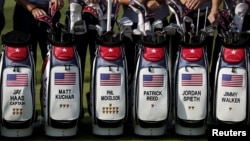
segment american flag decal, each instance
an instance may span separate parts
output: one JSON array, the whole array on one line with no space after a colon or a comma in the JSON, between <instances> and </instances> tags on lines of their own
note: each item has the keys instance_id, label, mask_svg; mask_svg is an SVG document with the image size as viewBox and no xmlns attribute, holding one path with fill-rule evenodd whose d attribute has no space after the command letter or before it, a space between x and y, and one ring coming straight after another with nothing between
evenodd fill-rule
<instances>
[{"instance_id":1,"label":"american flag decal","mask_svg":"<svg viewBox=\"0 0 250 141\"><path fill-rule=\"evenodd\" d=\"M76 83L76 73L55 73L55 85L75 85Z\"/></svg>"},{"instance_id":2,"label":"american flag decal","mask_svg":"<svg viewBox=\"0 0 250 141\"><path fill-rule=\"evenodd\" d=\"M28 74L7 74L7 87L21 87L28 86Z\"/></svg>"},{"instance_id":3,"label":"american flag decal","mask_svg":"<svg viewBox=\"0 0 250 141\"><path fill-rule=\"evenodd\" d=\"M121 74L119 73L109 73L111 74L107 73L101 73L100 76L100 85L103 86L120 86L121 84Z\"/></svg>"},{"instance_id":4,"label":"american flag decal","mask_svg":"<svg viewBox=\"0 0 250 141\"><path fill-rule=\"evenodd\" d=\"M225 87L242 87L243 85L243 75L236 75L226 74L222 74L222 83L221 85Z\"/></svg>"},{"instance_id":5,"label":"american flag decal","mask_svg":"<svg viewBox=\"0 0 250 141\"><path fill-rule=\"evenodd\" d=\"M182 81L181 79L182 86L202 86L203 84L203 75L200 73L196 74L182 74Z\"/></svg>"},{"instance_id":6,"label":"american flag decal","mask_svg":"<svg viewBox=\"0 0 250 141\"><path fill-rule=\"evenodd\" d=\"M164 81L164 76L162 75L143 75L143 87L163 87Z\"/></svg>"}]
</instances>

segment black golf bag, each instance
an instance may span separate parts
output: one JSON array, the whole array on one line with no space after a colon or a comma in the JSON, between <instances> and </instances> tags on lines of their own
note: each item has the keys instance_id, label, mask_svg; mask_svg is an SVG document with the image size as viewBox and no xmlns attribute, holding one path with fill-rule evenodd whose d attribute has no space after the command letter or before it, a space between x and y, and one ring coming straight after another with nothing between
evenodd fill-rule
<instances>
[{"instance_id":1,"label":"black golf bag","mask_svg":"<svg viewBox=\"0 0 250 141\"><path fill-rule=\"evenodd\" d=\"M110 31L104 34L97 39L96 52L94 60L92 65L92 69L90 101L91 116L92 120L93 134L100 135L108 136L112 135L119 135L123 134L124 123L127 117L128 111L128 100L127 67L126 60L124 52L124 48L118 36L114 37L114 33Z\"/></svg>"},{"instance_id":2,"label":"black golf bag","mask_svg":"<svg viewBox=\"0 0 250 141\"><path fill-rule=\"evenodd\" d=\"M180 45L179 50L177 54L177 59L175 63L174 72L174 80L173 84L174 92L174 110L173 108L175 123L175 130L177 134L194 136L195 135L201 135L205 134L207 118L208 116L208 112L209 88L209 72L208 74L209 66L204 42L202 43L190 43L192 44L182 42Z\"/></svg>"},{"instance_id":3,"label":"black golf bag","mask_svg":"<svg viewBox=\"0 0 250 141\"><path fill-rule=\"evenodd\" d=\"M33 124L35 120L36 116L35 97L35 82L36 78L35 71L35 66L28 35L21 32L16 31L12 31L2 36L2 47L0 67L0 79L1 89L0 93L1 97L1 135L8 137L21 137L30 136L33 131Z\"/></svg>"},{"instance_id":4,"label":"black golf bag","mask_svg":"<svg viewBox=\"0 0 250 141\"><path fill-rule=\"evenodd\" d=\"M49 30L48 31L48 52L45 60L42 67L41 84L41 95L40 99L42 111L42 116L44 119L44 126L46 135L51 136L57 137L68 136L73 136L77 134L78 124L81 117L82 112L82 88L83 86L80 59L75 47L73 38L72 34L68 33L66 27L58 23ZM43 19L50 19L48 17Z\"/></svg>"},{"instance_id":5,"label":"black golf bag","mask_svg":"<svg viewBox=\"0 0 250 141\"><path fill-rule=\"evenodd\" d=\"M171 110L170 105L170 83L168 59L168 55L166 47L167 42L164 36L154 37L160 40L156 42L152 42L153 37L149 36L145 36L143 40L138 44L138 51L136 67L135 73L133 81L132 92L132 114L135 134L149 136L155 136L164 135L166 131L166 125L169 114Z\"/></svg>"}]
</instances>

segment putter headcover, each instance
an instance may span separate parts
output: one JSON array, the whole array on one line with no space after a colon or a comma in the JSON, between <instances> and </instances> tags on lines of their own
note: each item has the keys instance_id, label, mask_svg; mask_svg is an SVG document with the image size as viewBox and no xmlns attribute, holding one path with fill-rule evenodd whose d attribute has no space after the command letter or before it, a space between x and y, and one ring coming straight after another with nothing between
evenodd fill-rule
<instances>
[{"instance_id":1,"label":"putter headcover","mask_svg":"<svg viewBox=\"0 0 250 141\"><path fill-rule=\"evenodd\" d=\"M54 3L50 8L48 12L48 15L52 18L53 18L57 10L56 9Z\"/></svg>"},{"instance_id":2,"label":"putter headcover","mask_svg":"<svg viewBox=\"0 0 250 141\"><path fill-rule=\"evenodd\" d=\"M50 16L46 15L42 15L38 17L37 18L36 20L43 22L41 23L46 23L47 28L46 26L46 28L54 29L53 28L52 18ZM40 26L41 26L41 25L40 24Z\"/></svg>"},{"instance_id":3,"label":"putter headcover","mask_svg":"<svg viewBox=\"0 0 250 141\"><path fill-rule=\"evenodd\" d=\"M181 6L178 2L177 4L177 1L173 0L167 0L166 2L170 10L174 15L175 13L175 16L177 24L178 25L181 27L182 19L183 15L183 11Z\"/></svg>"},{"instance_id":4,"label":"putter headcover","mask_svg":"<svg viewBox=\"0 0 250 141\"><path fill-rule=\"evenodd\" d=\"M231 19L229 12L228 11L223 9L224 10L219 10L219 20L218 25L217 29L218 27L218 32L225 32L229 30L229 25L232 21L232 17Z\"/></svg>"},{"instance_id":5,"label":"putter headcover","mask_svg":"<svg viewBox=\"0 0 250 141\"><path fill-rule=\"evenodd\" d=\"M53 5L49 8L48 15L42 15L36 18L36 20L43 22L41 23L46 23L47 24L46 27L47 25L46 29L47 28L53 29L54 27L53 18L56 12L56 10L55 5Z\"/></svg>"},{"instance_id":6,"label":"putter headcover","mask_svg":"<svg viewBox=\"0 0 250 141\"><path fill-rule=\"evenodd\" d=\"M237 25L240 32L242 31L243 21L244 23L244 18L247 12L249 7L247 3L238 3L235 8L235 12L233 20L233 22Z\"/></svg>"},{"instance_id":7,"label":"putter headcover","mask_svg":"<svg viewBox=\"0 0 250 141\"><path fill-rule=\"evenodd\" d=\"M89 6L85 6L83 10L84 13L88 13L95 17L97 20L99 18L99 14L97 12L93 7Z\"/></svg>"},{"instance_id":8,"label":"putter headcover","mask_svg":"<svg viewBox=\"0 0 250 141\"><path fill-rule=\"evenodd\" d=\"M82 8L83 10L82 5L84 4L77 2L75 2L71 0L70 3L70 20L69 24L70 22L69 29L70 33L79 35L82 34L86 33L87 30L86 29L85 21L82 20Z\"/></svg>"},{"instance_id":9,"label":"putter headcover","mask_svg":"<svg viewBox=\"0 0 250 141\"><path fill-rule=\"evenodd\" d=\"M150 23L147 16L148 16L148 14L146 10L145 6L136 0L131 0L133 1L130 1L129 7L136 13L138 14L138 27L137 27L140 31L141 32L144 34L145 37L148 30L149 31L151 32L151 28Z\"/></svg>"}]
</instances>

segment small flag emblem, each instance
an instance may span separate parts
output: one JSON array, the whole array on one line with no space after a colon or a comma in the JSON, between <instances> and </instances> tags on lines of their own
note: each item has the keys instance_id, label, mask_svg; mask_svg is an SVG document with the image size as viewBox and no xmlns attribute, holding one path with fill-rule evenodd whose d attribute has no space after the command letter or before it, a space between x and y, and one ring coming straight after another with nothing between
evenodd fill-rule
<instances>
[{"instance_id":1,"label":"small flag emblem","mask_svg":"<svg viewBox=\"0 0 250 141\"><path fill-rule=\"evenodd\" d=\"M76 73L55 73L55 85L75 85L76 83Z\"/></svg>"},{"instance_id":2,"label":"small flag emblem","mask_svg":"<svg viewBox=\"0 0 250 141\"><path fill-rule=\"evenodd\" d=\"M7 74L7 86L10 87L19 87L28 86L28 74Z\"/></svg>"},{"instance_id":3,"label":"small flag emblem","mask_svg":"<svg viewBox=\"0 0 250 141\"><path fill-rule=\"evenodd\" d=\"M242 87L243 85L243 75L236 75L226 74L222 74L222 83L221 85L225 87Z\"/></svg>"},{"instance_id":4,"label":"small flag emblem","mask_svg":"<svg viewBox=\"0 0 250 141\"><path fill-rule=\"evenodd\" d=\"M164 81L164 76L162 75L143 75L143 87L163 87Z\"/></svg>"},{"instance_id":5,"label":"small flag emblem","mask_svg":"<svg viewBox=\"0 0 250 141\"><path fill-rule=\"evenodd\" d=\"M121 74L119 73L110 73L112 74L105 73L101 73L100 76L100 85L103 86L120 86L121 84Z\"/></svg>"},{"instance_id":6,"label":"small flag emblem","mask_svg":"<svg viewBox=\"0 0 250 141\"><path fill-rule=\"evenodd\" d=\"M199 74L182 74L182 86L202 86L203 84L203 76L200 72Z\"/></svg>"}]
</instances>

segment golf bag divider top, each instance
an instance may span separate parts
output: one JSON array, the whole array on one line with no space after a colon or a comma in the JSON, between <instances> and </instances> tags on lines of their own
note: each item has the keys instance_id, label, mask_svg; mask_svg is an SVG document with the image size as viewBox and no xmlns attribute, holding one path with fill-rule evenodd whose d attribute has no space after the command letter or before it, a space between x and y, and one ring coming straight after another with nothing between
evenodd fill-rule
<instances>
[{"instance_id":1,"label":"golf bag divider top","mask_svg":"<svg viewBox=\"0 0 250 141\"><path fill-rule=\"evenodd\" d=\"M166 43L163 36L157 37L163 40L155 43L151 41L151 36L146 36L138 45L139 51L137 56L137 60L132 90L132 112L134 131L135 134L145 136L157 136L164 135L166 131L166 124L169 116L170 110L170 83L168 63L168 56L166 47ZM146 38L150 38L148 42Z\"/></svg>"},{"instance_id":2,"label":"golf bag divider top","mask_svg":"<svg viewBox=\"0 0 250 141\"><path fill-rule=\"evenodd\" d=\"M6 34L2 36L2 47L0 66L0 76L1 92L0 90L1 98L1 135L7 137L24 137L32 135L33 129L33 124L36 118L35 97L35 78L36 80L35 71L35 67L31 49L29 36L24 33L17 31L11 31Z\"/></svg>"},{"instance_id":3,"label":"golf bag divider top","mask_svg":"<svg viewBox=\"0 0 250 141\"><path fill-rule=\"evenodd\" d=\"M220 54L217 61L215 76L214 92L213 101L213 119L216 124L232 125L247 125L249 121L249 73L248 75L249 69L249 52L246 40L240 39L238 42L230 44L223 43Z\"/></svg>"},{"instance_id":4,"label":"golf bag divider top","mask_svg":"<svg viewBox=\"0 0 250 141\"><path fill-rule=\"evenodd\" d=\"M201 135L205 134L206 129L206 125L208 114L209 86L208 71L209 67L208 62L207 55L205 51L205 46L204 42L200 43L188 43L182 42L180 45L179 51L177 55L177 59L175 64L174 71L174 104L175 128L175 132L178 134L192 136Z\"/></svg>"},{"instance_id":5,"label":"golf bag divider top","mask_svg":"<svg viewBox=\"0 0 250 141\"><path fill-rule=\"evenodd\" d=\"M126 60L122 43L118 37L112 37L114 33L111 31L107 32L97 39L96 50L95 58L94 58L92 66L91 92L90 95L90 105L92 121L92 126L93 134L97 135L106 136L115 136L123 134L124 127L124 123L127 117L128 110L127 81L127 67Z\"/></svg>"},{"instance_id":6,"label":"golf bag divider top","mask_svg":"<svg viewBox=\"0 0 250 141\"><path fill-rule=\"evenodd\" d=\"M44 119L44 123L46 135L51 136L57 137L70 136L74 136L77 134L78 124L81 117L82 109L82 78L80 60L78 53L74 45L73 35L69 33L60 33L64 31L56 30L54 31L56 32L48 33L48 52L42 68L42 77L41 99L42 115Z\"/></svg>"}]
</instances>

